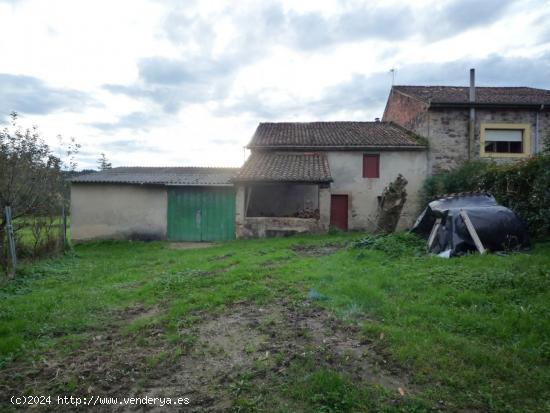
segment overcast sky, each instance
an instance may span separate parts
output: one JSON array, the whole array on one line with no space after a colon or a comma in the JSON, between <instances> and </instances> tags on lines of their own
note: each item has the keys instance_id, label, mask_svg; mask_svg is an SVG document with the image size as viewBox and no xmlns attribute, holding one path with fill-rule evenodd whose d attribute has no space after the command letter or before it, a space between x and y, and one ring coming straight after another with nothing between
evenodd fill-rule
<instances>
[{"instance_id":1,"label":"overcast sky","mask_svg":"<svg viewBox=\"0 0 550 413\"><path fill-rule=\"evenodd\" d=\"M76 138L82 145L78 167L94 167L101 151L117 166L239 166L243 160L243 146L249 141L259 121L372 120L381 115L392 83L391 68L396 68L396 84L467 85L469 67L476 67L478 85L532 86L550 89L550 1L467 0L396 2L390 1L318 0L282 1L71 0L0 0L0 123L5 122L10 111L20 112L23 125L38 125L44 138L55 147L57 134Z\"/></svg>"}]
</instances>

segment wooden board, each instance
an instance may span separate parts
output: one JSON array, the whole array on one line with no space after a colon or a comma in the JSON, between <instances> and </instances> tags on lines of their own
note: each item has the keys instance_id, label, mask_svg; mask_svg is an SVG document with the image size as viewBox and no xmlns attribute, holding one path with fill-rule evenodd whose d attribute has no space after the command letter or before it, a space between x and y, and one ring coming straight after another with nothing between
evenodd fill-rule
<instances>
[{"instance_id":1,"label":"wooden board","mask_svg":"<svg viewBox=\"0 0 550 413\"><path fill-rule=\"evenodd\" d=\"M481 254L485 254L486 250L483 245L466 211L462 209L460 209L460 214L476 246L476 247L480 253Z\"/></svg>"}]
</instances>

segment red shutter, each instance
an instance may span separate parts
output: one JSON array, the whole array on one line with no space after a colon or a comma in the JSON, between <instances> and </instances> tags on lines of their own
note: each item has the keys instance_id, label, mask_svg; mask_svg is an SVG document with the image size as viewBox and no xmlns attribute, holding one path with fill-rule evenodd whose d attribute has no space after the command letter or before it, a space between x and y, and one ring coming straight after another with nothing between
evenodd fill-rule
<instances>
[{"instance_id":1,"label":"red shutter","mask_svg":"<svg viewBox=\"0 0 550 413\"><path fill-rule=\"evenodd\" d=\"M364 154L363 159L363 177L370 178L379 178L380 175L379 170L380 159L379 158L379 154Z\"/></svg>"}]
</instances>

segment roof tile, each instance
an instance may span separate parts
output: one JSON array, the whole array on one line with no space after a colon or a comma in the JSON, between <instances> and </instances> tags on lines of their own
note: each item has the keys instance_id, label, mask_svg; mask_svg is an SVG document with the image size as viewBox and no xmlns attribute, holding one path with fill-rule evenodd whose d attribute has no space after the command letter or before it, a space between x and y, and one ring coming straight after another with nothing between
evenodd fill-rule
<instances>
[{"instance_id":1,"label":"roof tile","mask_svg":"<svg viewBox=\"0 0 550 413\"><path fill-rule=\"evenodd\" d=\"M310 153L258 152L253 152L247 160L233 181L285 182L309 182L324 183L332 181L330 170L327 158L324 154Z\"/></svg>"},{"instance_id":2,"label":"roof tile","mask_svg":"<svg viewBox=\"0 0 550 413\"><path fill-rule=\"evenodd\" d=\"M481 104L510 105L533 105L550 104L550 90L541 89L526 87L475 87L476 103ZM404 86L396 85L393 89L420 100L427 103L442 104L469 104L469 87L441 86Z\"/></svg>"},{"instance_id":3,"label":"roof tile","mask_svg":"<svg viewBox=\"0 0 550 413\"><path fill-rule=\"evenodd\" d=\"M274 148L281 147L305 148L340 147L358 148L369 147L420 147L424 146L414 134L395 124L386 122L359 122L342 121L338 122L303 122L260 123L248 147L253 148L270 147Z\"/></svg>"},{"instance_id":4,"label":"roof tile","mask_svg":"<svg viewBox=\"0 0 550 413\"><path fill-rule=\"evenodd\" d=\"M138 184L165 185L226 185L231 184L231 179L237 172L239 168L219 168L197 167L119 167L79 176L71 179L72 183L115 183Z\"/></svg>"}]
</instances>

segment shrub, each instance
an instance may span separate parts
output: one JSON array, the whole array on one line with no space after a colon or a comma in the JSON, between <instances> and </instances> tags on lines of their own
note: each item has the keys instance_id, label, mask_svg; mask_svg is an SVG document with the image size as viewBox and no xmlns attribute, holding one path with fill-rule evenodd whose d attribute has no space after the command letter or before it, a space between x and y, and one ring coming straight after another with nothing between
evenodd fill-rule
<instances>
[{"instance_id":1,"label":"shrub","mask_svg":"<svg viewBox=\"0 0 550 413\"><path fill-rule=\"evenodd\" d=\"M425 242L414 234L407 232L398 232L382 235L368 235L352 244L352 248L360 248L381 251L393 257L405 256L413 256L422 254L425 249Z\"/></svg>"},{"instance_id":2,"label":"shrub","mask_svg":"<svg viewBox=\"0 0 550 413\"><path fill-rule=\"evenodd\" d=\"M423 194L426 203L435 197L450 193L477 191L487 192L493 195L498 202L516 212L527 224L531 234L536 238L545 238L550 236L550 154L545 152L516 163L499 165L482 161L468 162L456 170L427 178L423 187Z\"/></svg>"}]
</instances>

